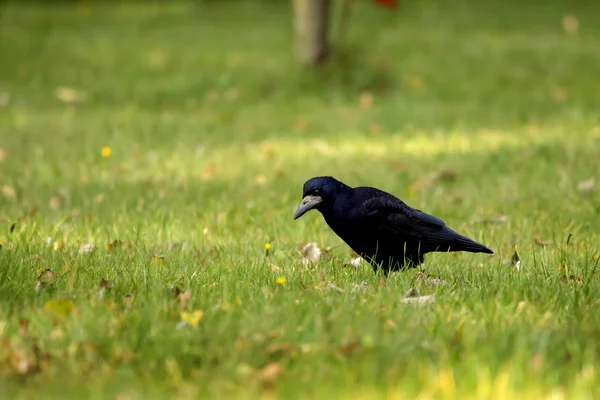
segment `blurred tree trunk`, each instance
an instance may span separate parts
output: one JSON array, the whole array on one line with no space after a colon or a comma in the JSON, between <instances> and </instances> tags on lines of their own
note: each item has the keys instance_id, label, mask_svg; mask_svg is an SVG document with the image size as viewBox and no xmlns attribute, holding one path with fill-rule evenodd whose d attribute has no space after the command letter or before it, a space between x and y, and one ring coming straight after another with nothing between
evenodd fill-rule
<instances>
[{"instance_id":1,"label":"blurred tree trunk","mask_svg":"<svg viewBox=\"0 0 600 400\"><path fill-rule=\"evenodd\" d=\"M309 65L317 65L324 61L330 54L330 46L328 38L328 31L330 8L331 0L293 0L295 19L296 50L297 56L302 63Z\"/></svg>"}]
</instances>

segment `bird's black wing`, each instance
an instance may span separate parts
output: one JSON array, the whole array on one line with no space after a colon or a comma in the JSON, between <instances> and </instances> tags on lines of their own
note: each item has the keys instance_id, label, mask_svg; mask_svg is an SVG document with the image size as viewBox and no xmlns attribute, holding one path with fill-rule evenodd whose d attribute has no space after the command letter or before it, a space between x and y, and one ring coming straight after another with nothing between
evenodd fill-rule
<instances>
[{"instance_id":1,"label":"bird's black wing","mask_svg":"<svg viewBox=\"0 0 600 400\"><path fill-rule=\"evenodd\" d=\"M397 198L390 196L381 196L367 199L361 203L359 213L364 222L368 222L372 226L376 226L378 230L393 234L413 237L415 239L422 239L426 238L435 240L436 234L440 234L445 231L446 225L442 220L416 209L410 207Z\"/></svg>"}]
</instances>

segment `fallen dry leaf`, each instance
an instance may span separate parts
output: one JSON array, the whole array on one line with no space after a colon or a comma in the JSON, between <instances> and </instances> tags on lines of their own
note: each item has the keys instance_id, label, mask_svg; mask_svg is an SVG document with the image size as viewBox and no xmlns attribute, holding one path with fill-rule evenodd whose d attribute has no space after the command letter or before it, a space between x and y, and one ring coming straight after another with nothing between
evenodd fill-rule
<instances>
[{"instance_id":1,"label":"fallen dry leaf","mask_svg":"<svg viewBox=\"0 0 600 400\"><path fill-rule=\"evenodd\" d=\"M81 103L85 100L85 93L76 90L72 88L66 87L60 87L55 90L55 96L62 102L70 104Z\"/></svg>"},{"instance_id":2,"label":"fallen dry leaf","mask_svg":"<svg viewBox=\"0 0 600 400\"><path fill-rule=\"evenodd\" d=\"M50 208L55 210L59 208L60 208L62 202L60 198L56 196L54 196L50 198L49 204Z\"/></svg>"},{"instance_id":3,"label":"fallen dry leaf","mask_svg":"<svg viewBox=\"0 0 600 400\"><path fill-rule=\"evenodd\" d=\"M176 293L175 295L181 306L185 306L186 305L193 299L193 295L191 290L187 289L189 290L182 291L177 288L176 289Z\"/></svg>"},{"instance_id":4,"label":"fallen dry leaf","mask_svg":"<svg viewBox=\"0 0 600 400\"><path fill-rule=\"evenodd\" d=\"M107 245L107 249L110 251L112 251L120 247L124 246L125 243L122 241L117 239L112 241Z\"/></svg>"},{"instance_id":5,"label":"fallen dry leaf","mask_svg":"<svg viewBox=\"0 0 600 400\"><path fill-rule=\"evenodd\" d=\"M350 266L356 268L358 268L361 264L363 261L362 257L355 257L357 258L352 258L348 263L344 264L344 267L346 267Z\"/></svg>"},{"instance_id":6,"label":"fallen dry leaf","mask_svg":"<svg viewBox=\"0 0 600 400\"><path fill-rule=\"evenodd\" d=\"M354 352L359 346L361 343L361 341L357 339L357 340L352 341L345 345L338 348L337 353L343 356L347 356Z\"/></svg>"},{"instance_id":7,"label":"fallen dry leaf","mask_svg":"<svg viewBox=\"0 0 600 400\"><path fill-rule=\"evenodd\" d=\"M96 246L92 243L88 243L80 248L79 250L79 254L83 254L92 252L95 247Z\"/></svg>"},{"instance_id":8,"label":"fallen dry leaf","mask_svg":"<svg viewBox=\"0 0 600 400\"><path fill-rule=\"evenodd\" d=\"M563 102L568 98L568 94L566 90L563 88L557 88L553 91L552 95L553 99L558 102Z\"/></svg>"},{"instance_id":9,"label":"fallen dry leaf","mask_svg":"<svg viewBox=\"0 0 600 400\"><path fill-rule=\"evenodd\" d=\"M563 16L562 21L563 28L566 34L571 35L577 35L579 28L579 23L578 19L574 16L570 15L567 15Z\"/></svg>"},{"instance_id":10,"label":"fallen dry leaf","mask_svg":"<svg viewBox=\"0 0 600 400\"><path fill-rule=\"evenodd\" d=\"M258 378L261 382L266 383L274 383L277 379L281 377L284 372L284 367L278 363L273 362L268 364L260 370Z\"/></svg>"},{"instance_id":11,"label":"fallen dry leaf","mask_svg":"<svg viewBox=\"0 0 600 400\"><path fill-rule=\"evenodd\" d=\"M29 324L30 326L29 320L25 319L20 319L19 324L19 332L20 336L25 336L28 334L29 328Z\"/></svg>"},{"instance_id":12,"label":"fallen dry leaf","mask_svg":"<svg viewBox=\"0 0 600 400\"><path fill-rule=\"evenodd\" d=\"M17 193L16 194L16 190L11 186L7 185L3 185L2 188L2 193L6 198L11 199L15 198Z\"/></svg>"},{"instance_id":13,"label":"fallen dry leaf","mask_svg":"<svg viewBox=\"0 0 600 400\"><path fill-rule=\"evenodd\" d=\"M373 95L370 91L365 91L361 93L359 100L359 107L364 110L371 108L371 107L373 103Z\"/></svg>"},{"instance_id":14,"label":"fallen dry leaf","mask_svg":"<svg viewBox=\"0 0 600 400\"><path fill-rule=\"evenodd\" d=\"M275 358L279 358L295 350L296 346L292 343L274 343L267 346L266 352L269 356Z\"/></svg>"},{"instance_id":15,"label":"fallen dry leaf","mask_svg":"<svg viewBox=\"0 0 600 400\"><path fill-rule=\"evenodd\" d=\"M595 177L591 177L591 178L579 182L578 185L578 189L579 191L584 193L589 192L595 187L595 183L596 183Z\"/></svg>"},{"instance_id":16,"label":"fallen dry leaf","mask_svg":"<svg viewBox=\"0 0 600 400\"><path fill-rule=\"evenodd\" d=\"M322 254L321 250L315 242L310 242L303 246L302 251L303 260L301 261L305 264L311 263L318 262Z\"/></svg>"},{"instance_id":17,"label":"fallen dry leaf","mask_svg":"<svg viewBox=\"0 0 600 400\"><path fill-rule=\"evenodd\" d=\"M56 279L56 274L50 269L43 269L37 279L43 284L51 284L55 283Z\"/></svg>"}]
</instances>

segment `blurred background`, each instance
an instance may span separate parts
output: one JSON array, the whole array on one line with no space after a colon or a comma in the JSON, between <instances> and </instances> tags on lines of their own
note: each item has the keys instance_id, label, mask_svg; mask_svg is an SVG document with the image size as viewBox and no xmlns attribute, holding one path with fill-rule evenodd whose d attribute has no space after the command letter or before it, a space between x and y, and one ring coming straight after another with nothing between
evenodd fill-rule
<instances>
[{"instance_id":1,"label":"blurred background","mask_svg":"<svg viewBox=\"0 0 600 400\"><path fill-rule=\"evenodd\" d=\"M477 214L503 214L508 207L547 209L558 193L546 190L550 181L562 192L595 175L599 132L600 54L600 6L597 2L552 0L534 2L475 0L351 0L311 1L223 0L120 2L82 0L59 2L4 1L1 7L0 42L0 115L2 134L4 201L13 211L38 207L51 213L65 206L94 210L110 219L116 208L144 210L143 200L168 214L178 206L197 217L199 197L234 211L241 204L272 216L284 214L299 197L302 183L312 175L332 174L349 183L382 186L435 213L450 199L446 216L459 218L472 206ZM447 180L462 179L462 185L427 188L433 174ZM481 199L493 189L496 202ZM589 215L591 205L573 211ZM248 222L240 211L238 223Z\"/></svg>"}]
</instances>

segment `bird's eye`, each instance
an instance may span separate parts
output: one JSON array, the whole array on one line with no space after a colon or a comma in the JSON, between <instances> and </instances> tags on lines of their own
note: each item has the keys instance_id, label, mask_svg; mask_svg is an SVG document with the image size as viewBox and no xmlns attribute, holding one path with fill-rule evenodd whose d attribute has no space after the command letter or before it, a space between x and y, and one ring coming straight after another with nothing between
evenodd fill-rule
<instances>
[{"instance_id":1,"label":"bird's eye","mask_svg":"<svg viewBox=\"0 0 600 400\"><path fill-rule=\"evenodd\" d=\"M320 191L319 189L315 189L313 192L315 196L316 194L316 196L320 195Z\"/></svg>"}]
</instances>

